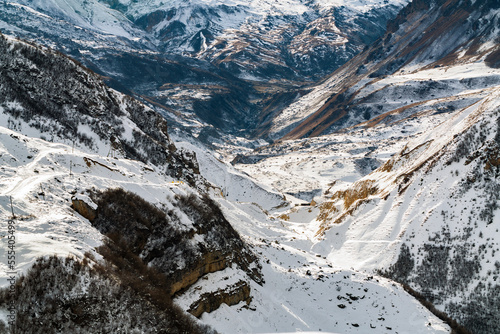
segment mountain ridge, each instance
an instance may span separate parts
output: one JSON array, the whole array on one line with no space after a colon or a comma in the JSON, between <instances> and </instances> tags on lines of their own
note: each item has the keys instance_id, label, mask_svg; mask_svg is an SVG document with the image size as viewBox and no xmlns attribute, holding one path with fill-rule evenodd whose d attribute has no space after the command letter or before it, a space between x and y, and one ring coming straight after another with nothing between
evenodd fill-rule
<instances>
[{"instance_id":1,"label":"mountain ridge","mask_svg":"<svg viewBox=\"0 0 500 334\"><path fill-rule=\"evenodd\" d=\"M131 127L136 149L146 150L150 144L164 154L195 156L168 148L170 142L167 131L155 142L139 131L141 125L126 117L126 107L134 106L146 114L157 115L133 99L121 106L124 96L104 86L95 75L67 58L49 50L7 38L0 42L6 51L5 66L2 79L17 71L22 74L14 91L27 90L33 99L49 96L39 110L31 110L28 101L2 101L0 116L11 129L0 125L0 173L5 183L0 187L0 215L8 221L13 211L16 218L16 259L18 272L27 274L18 280L19 321L19 328L34 328L41 331L53 328L94 332L96 327L114 330L135 330L151 324L157 328L168 325L158 308L165 305L165 282L146 263L151 262L164 273L170 274L189 267L192 257L203 257L202 252L229 247L229 258L213 251L214 258L209 255L201 273L195 265L194 275L188 274L175 285L174 302L184 310L199 315L200 310L211 311L210 315L204 314L200 318L225 332L257 329L262 331L322 328L333 326L329 321L332 312L339 318L348 318L349 323L338 323L339 330L362 331L373 326L407 330L415 326L445 333L449 327L422 307L400 287L389 280L357 272L330 267L328 261L308 251L298 251L311 242L302 236L292 253L288 252L289 231L259 205L245 199L262 201L271 207L272 214L290 206L274 192L265 196L266 188L246 189L249 193L224 194L216 185L182 182L175 175L194 175L195 179L203 181L192 166L180 163L175 174L168 174L162 159L138 161L142 155L117 148L112 157L107 155L110 132L97 136L99 129L90 124L84 133L93 138L93 145L75 142L75 149L66 136L55 133L52 143L41 138L46 129L21 118L29 112L51 121L51 125L68 128L72 121L81 123L95 119L125 130L116 131L122 141L130 140ZM112 321L123 318L134 320L140 305L148 305L157 320ZM197 327L203 332L214 332L196 319L194 324L177 321L180 331ZM344 291L337 290L337 300L323 294L325 284L339 284ZM306 310L302 306L304 300L312 303L319 298L332 307ZM42 288L66 275L72 276L54 291ZM415 316L415 324L409 325L398 320L401 313ZM56 118L44 114L51 104L61 107ZM252 314L264 319L275 312L272 321L248 323ZM91 307L95 301L86 294L94 292L101 288L101 302ZM250 183L242 173L231 178L242 186ZM54 87L68 81L59 94L48 96ZM43 304L28 303L36 291ZM84 91L86 99L74 108L72 99L80 99ZM5 99L18 97L3 86ZM86 203L87 212L80 214L73 210ZM177 239L179 234L186 237L179 242L169 242L166 236ZM382 295L388 300L370 307ZM218 318L227 312L241 315ZM231 233L219 235L225 225ZM3 303L0 319L6 321ZM119 285L112 288L108 276ZM70 307L67 311L60 312L61 305ZM162 255L170 255L167 262L162 261ZM262 270L266 283L257 275ZM223 303L238 303L230 308ZM243 245L242 249L233 249L236 244ZM5 248L1 248L0 255L5 257ZM297 313L303 320L296 324ZM255 281L246 273L255 273ZM104 103L112 96L111 105ZM40 80L48 84L35 85ZM236 184L230 193L238 191ZM70 253L74 258L63 259ZM290 285L298 290L291 293ZM2 276L4 286L8 277Z\"/></svg>"},{"instance_id":2,"label":"mountain ridge","mask_svg":"<svg viewBox=\"0 0 500 334\"><path fill-rule=\"evenodd\" d=\"M476 2L474 6L466 5L459 1L446 2L446 7L440 6L442 2L434 4L429 11L425 10L427 4L419 2L412 2L393 23L389 23L389 32L383 38L338 70L318 88L296 104L283 111L284 121L290 112L305 114L283 129L283 125L279 125L277 118L273 139L281 138L288 139L312 136L339 131L362 122L361 116L367 120L379 114L379 111L365 107L361 92L375 86L378 91L384 87L377 87L377 81L391 75L406 72L415 72L436 66L450 66L454 63L472 61L488 54L494 59L497 50L494 43L493 49L486 47L495 37L495 22L498 22L498 13L494 3ZM405 18L406 26L395 33L395 29L404 22L402 18L407 11L409 16ZM482 19L481 15L492 17L484 25L478 24ZM427 88L429 96L434 93L435 88L431 86ZM384 111L393 111L388 104ZM485 49L481 51L480 45L485 45ZM329 94L328 89L336 92ZM375 101L368 101L373 105Z\"/></svg>"}]
</instances>

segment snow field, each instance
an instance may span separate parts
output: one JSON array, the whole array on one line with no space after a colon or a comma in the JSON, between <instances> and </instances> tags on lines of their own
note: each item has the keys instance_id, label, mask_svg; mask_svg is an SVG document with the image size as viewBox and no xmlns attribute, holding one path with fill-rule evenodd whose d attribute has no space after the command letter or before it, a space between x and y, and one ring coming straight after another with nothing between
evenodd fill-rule
<instances>
[{"instance_id":1,"label":"snow field","mask_svg":"<svg viewBox=\"0 0 500 334\"><path fill-rule=\"evenodd\" d=\"M402 333L434 333L447 332L448 328L402 290L400 286L380 277L366 274L333 266L329 260L312 250L314 243L301 232L299 223L294 225L294 230L284 221L270 219L266 222L262 220L262 216L253 217L248 205L241 207L248 215L237 214L233 203L220 199L225 214L246 241L253 246L255 251L262 259L263 271L266 282L263 287L251 282L253 300L248 308L243 303L232 307L223 306L210 314L204 314L200 320L211 325L222 333L312 332L316 331L336 333L374 333L392 330Z\"/></svg>"}]
</instances>

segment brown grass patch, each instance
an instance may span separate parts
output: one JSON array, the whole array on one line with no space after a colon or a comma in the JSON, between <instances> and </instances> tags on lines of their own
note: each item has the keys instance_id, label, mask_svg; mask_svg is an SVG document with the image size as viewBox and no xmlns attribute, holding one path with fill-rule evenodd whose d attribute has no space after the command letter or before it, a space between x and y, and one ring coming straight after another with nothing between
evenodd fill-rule
<instances>
[{"instance_id":1,"label":"brown grass patch","mask_svg":"<svg viewBox=\"0 0 500 334\"><path fill-rule=\"evenodd\" d=\"M389 159L385 164L381 166L378 170L382 172L391 172L394 166L395 161L393 160L395 159Z\"/></svg>"},{"instance_id":2,"label":"brown grass patch","mask_svg":"<svg viewBox=\"0 0 500 334\"><path fill-rule=\"evenodd\" d=\"M289 221L290 219L289 215L287 214L283 214L277 217L282 220Z\"/></svg>"},{"instance_id":3,"label":"brown grass patch","mask_svg":"<svg viewBox=\"0 0 500 334\"><path fill-rule=\"evenodd\" d=\"M377 186L375 186L375 180L365 180L356 182L350 189L337 191L333 196L330 201L322 203L320 206L320 213L316 219L321 222L320 228L315 236L317 237L323 235L330 225L340 224L345 218L351 215L362 205L370 201L368 197L376 194L379 190ZM340 211L335 205L339 199L344 201L343 206L344 212L329 224L328 221L332 214L338 213Z\"/></svg>"},{"instance_id":4,"label":"brown grass patch","mask_svg":"<svg viewBox=\"0 0 500 334\"><path fill-rule=\"evenodd\" d=\"M328 215L325 220L321 225L317 233L316 232L315 237L323 236L326 231L333 225L336 225L342 223L344 219L348 217L348 216L352 216L355 211L364 204L370 202L370 199L364 199L356 201L356 204L343 213L329 224L328 225L326 221L328 217ZM335 212L337 211L332 211Z\"/></svg>"},{"instance_id":5,"label":"brown grass patch","mask_svg":"<svg viewBox=\"0 0 500 334\"><path fill-rule=\"evenodd\" d=\"M114 169L112 168L95 160L85 157L83 159L87 166L90 167L93 165L98 165L107 169L113 172L117 172L120 170Z\"/></svg>"},{"instance_id":6,"label":"brown grass patch","mask_svg":"<svg viewBox=\"0 0 500 334\"><path fill-rule=\"evenodd\" d=\"M335 202L331 201L330 201L322 203L319 207L320 209L320 214L318 215L317 220L320 221L325 225L327 221L330 214L331 213L335 213L339 211L335 206Z\"/></svg>"},{"instance_id":7,"label":"brown grass patch","mask_svg":"<svg viewBox=\"0 0 500 334\"><path fill-rule=\"evenodd\" d=\"M332 199L344 199L344 209L346 210L350 208L352 204L359 200L363 200L372 195L376 194L378 190L378 187L374 186L375 182L374 180L362 180L364 181L359 181L354 184L351 188L344 190L337 191L333 196Z\"/></svg>"}]
</instances>

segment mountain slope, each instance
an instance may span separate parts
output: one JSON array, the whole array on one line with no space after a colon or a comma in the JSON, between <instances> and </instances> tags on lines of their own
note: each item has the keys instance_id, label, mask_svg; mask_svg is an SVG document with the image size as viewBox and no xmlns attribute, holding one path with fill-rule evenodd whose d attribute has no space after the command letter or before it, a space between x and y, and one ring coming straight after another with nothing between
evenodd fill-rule
<instances>
[{"instance_id":1,"label":"mountain slope","mask_svg":"<svg viewBox=\"0 0 500 334\"><path fill-rule=\"evenodd\" d=\"M27 273L38 257L53 255L64 257L71 255L81 260L87 252L95 255L89 261L92 267L104 266L89 281L85 282L85 271L79 273L63 267L59 276L83 275L75 281L66 281L69 286L61 285L60 295L52 295L50 288L35 296L29 278L18 290L18 328L33 328L43 314L46 321L41 329L50 330L75 326L87 332L93 332L91 328L103 328L104 314L110 312L121 317L136 317L136 308L144 304L155 313L168 318L154 323L159 328L179 317L171 317L145 294L144 290L150 289L149 293L155 292L158 276L156 272L151 273L154 278L138 282L147 264L169 278L162 286L162 294L168 298L179 289L188 287L206 274L229 268L246 282L250 278L235 264L242 260L252 276L259 271L257 261L224 219L203 208L205 204L187 207L183 202L188 199L205 203L195 189L153 170L154 166L127 159L107 158L74 149L69 146L26 137L1 126L1 156L2 162L1 215L6 223L14 211L16 224L15 268L18 273ZM126 206L108 195L106 202L95 198L96 204L89 198L95 192L117 188L135 192ZM103 302L93 301L94 307L87 307L86 300L94 297L85 293L91 293L96 286L109 286L109 280L120 283L102 295ZM131 253L121 240L129 238L135 234L140 241L130 241L130 249L144 241L142 254ZM57 317L63 305L72 305L71 320L66 321ZM48 299L51 303L44 305L31 303L33 298ZM2 262L2 286L6 286L6 262ZM140 320L134 323L124 323L119 326L148 326ZM55 284L49 271L44 276L48 284ZM87 211L75 210L81 202L87 203ZM127 309L117 298L120 294L126 305L136 305ZM147 222L133 214L134 210L139 210ZM201 222L199 217L207 214L214 217ZM86 321L94 312L99 312L100 316ZM6 247L2 247L1 257L6 259ZM2 308L6 308L9 299L2 299ZM87 214L93 210L97 210L95 219ZM108 239L113 240L107 244L111 251L102 246ZM108 268L115 266L123 269L116 272ZM168 258L157 256L160 249ZM106 260L109 264L105 265L94 258ZM48 320L53 318L57 319L57 326ZM6 239L6 234L2 232L2 245ZM181 323L177 329L185 331ZM235 300L248 298L248 294ZM122 227L126 221L128 230ZM104 221L108 230L103 229Z\"/></svg>"},{"instance_id":2,"label":"mountain slope","mask_svg":"<svg viewBox=\"0 0 500 334\"><path fill-rule=\"evenodd\" d=\"M398 7L406 2L393 0L390 4L373 1L355 2L333 1L329 2L277 1L261 0L249 2L243 1L211 2L194 0L189 2L181 1L171 1L167 3L160 1L139 2L127 1L104 1L133 19L136 24L154 36L162 50L172 53L185 52L219 65L223 68L228 69L242 77L268 79L286 78L291 79L297 78L297 74L318 78L342 64L351 56L359 52L359 48L383 33L386 20L393 15Z\"/></svg>"},{"instance_id":3,"label":"mountain slope","mask_svg":"<svg viewBox=\"0 0 500 334\"><path fill-rule=\"evenodd\" d=\"M385 36L333 74L315 89L275 117L271 125L262 129L262 133L272 138L298 138L329 133L347 128L369 120L373 120L369 125L397 120L417 114L430 105L442 110L454 110L464 105L470 105L482 97L480 89L499 84L499 79L496 61L498 51L497 32L499 11L496 2L476 1L472 4L468 1L442 1L434 3L412 1L389 26L389 30ZM436 67L441 69L440 73L432 72Z\"/></svg>"},{"instance_id":4,"label":"mountain slope","mask_svg":"<svg viewBox=\"0 0 500 334\"><path fill-rule=\"evenodd\" d=\"M361 269L387 269L386 275L411 286L474 333L493 333L498 331L498 315L489 311L498 307L498 300L494 297L498 288L497 280L499 272L496 254L499 250L497 241L500 222L498 218L498 124L500 108L500 97L498 89L491 89L491 94L471 107L462 109L433 130L410 141L404 149L377 170L345 189L337 191L328 203L321 206L322 216L327 218L317 222L317 235L322 236L316 247L329 253L328 258L340 265L349 264Z\"/></svg>"},{"instance_id":5,"label":"mountain slope","mask_svg":"<svg viewBox=\"0 0 500 334\"><path fill-rule=\"evenodd\" d=\"M498 158L500 106L500 89L497 85L483 88L472 105L460 107L453 111L445 112L431 108L413 117L365 128L359 127L346 132L299 140L279 142L242 157L236 167L285 192L303 196L305 206L286 208L274 215L284 227L311 241L310 251L326 258L333 267L348 268L371 274L375 272L389 277L422 294L422 298L446 313L473 333L497 333L498 329L497 313L490 311L498 308L497 292L499 271L498 254L499 207L498 188ZM448 75L440 67L426 72L432 77ZM466 67L447 68L457 76L471 73L458 71ZM371 173L371 163L377 161L380 167Z\"/></svg>"},{"instance_id":6,"label":"mountain slope","mask_svg":"<svg viewBox=\"0 0 500 334\"><path fill-rule=\"evenodd\" d=\"M184 179L194 184L198 173L196 161L181 152L177 152L167 133L167 123L163 118L152 110L132 99L108 88L94 73L80 66L73 60L37 46L9 41L2 34L0 38L1 60L2 66L0 70L2 118L2 123L15 130L34 136L48 137L53 141L63 142L102 155L115 155L151 163L161 168L171 176ZM189 169L178 167L188 165Z\"/></svg>"},{"instance_id":7,"label":"mountain slope","mask_svg":"<svg viewBox=\"0 0 500 334\"><path fill-rule=\"evenodd\" d=\"M170 304L170 298L183 309L227 333L236 331L317 330L362 332L374 327L388 330L409 331L416 327L428 332L448 332L448 327L419 304L399 286L387 279L332 267L330 261L302 248L312 247L311 242L302 233L291 232L253 202L257 195L269 200L271 209L281 210L282 198L259 187L246 196L251 200L239 202L218 197L217 187L207 187L220 206L197 187L208 185L187 162L176 166L176 174L169 174L163 160L152 161L116 147L116 156L104 156L109 139L97 124L123 126L124 131L116 131L121 141L132 140L135 148L145 151L151 147L166 155L190 156L173 149L160 121L156 141L151 140L141 122L134 123L128 108L136 108L155 121L157 115L133 99L122 105L124 96L105 87L96 76L65 57L48 50L10 39L2 39L4 51L16 57L4 60L6 65L2 77L6 100L0 108L2 120L0 127L0 211L2 230L7 231L7 222L13 217L16 222L16 270L26 276L18 279L14 296L8 289L1 289L0 318L6 322L8 302L15 299L19 306L18 327L25 332L58 330L92 332L96 330L163 330L166 325L169 332L214 332L180 311ZM52 142L40 138L47 129L32 122L25 114L30 112L41 123L67 130L75 125L88 124L81 136L67 137L63 131L55 134ZM228 173L240 185L253 184L241 174ZM7 262L1 261L2 286L7 285ZM8 80L15 70L21 74L17 86ZM59 94L54 94L52 80L62 79ZM175 177L193 175L195 182L183 182ZM414 323L401 322L401 315L413 316ZM43 99L39 109L32 108L30 102ZM7 247L0 247L0 258L6 258ZM60 106L57 117L47 111ZM70 254L77 259L59 259L54 256L64 257ZM331 307L320 307L320 318L315 302ZM1 232L2 243L7 240L7 232ZM93 140L79 140L84 133ZM138 317L145 308L148 316ZM265 262L260 264L257 251ZM36 78L27 80L32 72ZM80 105L71 105L81 99Z\"/></svg>"},{"instance_id":8,"label":"mountain slope","mask_svg":"<svg viewBox=\"0 0 500 334\"><path fill-rule=\"evenodd\" d=\"M262 210L250 203L238 203L220 199L223 213L253 250L261 260L264 285L259 285L235 265L206 274L189 288L175 296L174 301L186 312L207 294L213 294L235 286L241 281L248 287L253 298L249 305L245 299L231 307L224 304L218 309L201 315L201 322L209 324L222 333L249 332L267 333L278 330L319 330L335 332L363 332L374 326L382 330L387 327L400 331L409 331L417 327L430 333L447 333L449 328L430 313L392 281L376 276L330 267L331 261L318 257L308 248L313 245L302 234L285 229L278 221L266 217ZM119 187L137 194L171 216L180 218L179 228L183 233L197 227L197 222L191 218L191 210L182 211L175 203L177 197L195 193L187 184L171 183L173 179L151 170L151 166L136 161L103 157L77 150L73 152L70 146L29 138L1 126L2 179L5 183L1 191L1 214L4 222L11 215L9 197L13 197L14 211L18 219L16 225L16 258L18 270L27 271L39 256L57 255L64 258L68 253L80 259L85 252L95 253L94 247L101 245L103 236L88 220L70 208L72 196L92 204L86 189L94 187L102 190ZM151 305L124 286L115 286L106 290L102 299L106 304L93 303L93 308L86 305L79 289L90 292L99 287L109 287L107 276L93 275L87 282L92 284L87 291L83 279L72 285L74 281L65 279L58 292L68 294L63 305L75 305L68 314L77 320L101 309L116 315L113 319L135 315L135 308L145 303ZM72 324L57 318L57 307L44 309L39 304L25 304L27 313L20 313L27 324L38 320L35 311L49 319L58 319L62 329ZM213 241L210 234L196 233L189 241L193 246L209 244ZM57 279L73 274L72 265L59 267L52 264L51 272L57 272ZM83 323L100 329L106 316L101 315ZM147 251L152 255L159 230L154 230L154 236L147 243ZM127 328L129 321L123 321L116 327L112 321L109 328ZM171 259L180 265L189 262L181 260L190 253ZM401 315L413 316L414 322L410 324L401 320ZM139 228L137 235L145 233L145 227L130 225L125 228ZM32 298L25 289L19 301ZM140 320L134 324L139 327L147 325ZM50 295L42 295L45 299L56 300ZM82 269L83 278L87 277L87 269ZM125 302L119 303L115 296L123 298ZM2 274L7 269L2 261ZM4 246L0 258L5 258ZM44 276L48 278L52 275L45 272ZM82 306L83 310L77 309L76 305Z\"/></svg>"},{"instance_id":9,"label":"mountain slope","mask_svg":"<svg viewBox=\"0 0 500 334\"><path fill-rule=\"evenodd\" d=\"M216 203L208 197L207 191L214 188L200 175L195 154L177 149L168 136L165 120L148 107L105 86L98 76L69 58L51 50L0 36L1 59L0 152L1 169L0 208L3 223L1 258L7 258L7 222L13 219L15 223L15 271L27 274L26 278L17 277L19 309L16 326L23 331L39 322L42 314L51 319L39 326L40 331L58 328L76 328L90 332L109 318L108 312L125 317L136 317L136 307L147 305L155 315L162 314L163 318L153 323L159 328L180 320L173 328L180 331L188 331L193 320L167 300L208 274L224 270L239 274L242 283L238 285L218 285L234 294L232 298L196 301L202 306L210 305L212 311L222 304L251 299L247 280L263 283L258 260L225 218ZM122 292L130 298L126 303L135 307L125 309L116 301L109 310L103 302L95 308L87 308L88 290L98 286L109 286L111 280L120 285L103 294L104 301L115 299ZM52 295L51 290L37 291L37 271L46 277L40 284L52 284L66 274L82 276L61 287L60 294ZM45 260L36 258L55 254L64 257L71 254L79 260L69 267L57 261L46 270ZM114 330L137 329L145 326L145 322L139 321L110 327ZM63 322L60 307L65 305L65 299L72 308L70 320ZM42 300L52 300L48 305L32 305L26 302L38 297ZM2 286L7 285L7 261L2 264ZM7 290L3 290L2 309L13 298ZM85 255L91 267L98 267L97 273L79 262ZM195 332L212 332L203 326L193 325ZM100 313L98 319L87 321L94 312ZM30 268L37 260L40 265L29 272ZM91 284L84 279L95 274ZM75 273L72 267L85 268ZM161 288L156 285L158 280L163 282ZM141 274L149 277L141 282ZM7 313L1 311L3 321ZM64 323L56 326L51 321Z\"/></svg>"},{"instance_id":10,"label":"mountain slope","mask_svg":"<svg viewBox=\"0 0 500 334\"><path fill-rule=\"evenodd\" d=\"M412 1L390 25L387 35L337 71L273 120L268 128L261 129L263 135L282 140L236 159L237 167L284 190L300 188L306 206L282 211L281 222L293 230L301 231L315 241L312 250L336 266L385 275L422 294L421 299L433 304L474 333L498 333L498 292L499 265L498 260L498 162L500 93L500 73L498 69L498 21L500 9L497 1ZM374 160L382 165L371 173Z\"/></svg>"}]
</instances>

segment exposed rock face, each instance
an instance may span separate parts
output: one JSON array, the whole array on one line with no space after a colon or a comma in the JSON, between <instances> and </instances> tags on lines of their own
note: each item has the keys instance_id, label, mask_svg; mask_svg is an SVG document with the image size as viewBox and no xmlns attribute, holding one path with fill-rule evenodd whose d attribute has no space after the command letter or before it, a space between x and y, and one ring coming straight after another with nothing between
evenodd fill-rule
<instances>
[{"instance_id":1,"label":"exposed rock face","mask_svg":"<svg viewBox=\"0 0 500 334\"><path fill-rule=\"evenodd\" d=\"M73 197L72 200L72 208L85 218L92 222L96 218L97 212L94 207L82 199L80 199Z\"/></svg>"},{"instance_id":2,"label":"exposed rock face","mask_svg":"<svg viewBox=\"0 0 500 334\"><path fill-rule=\"evenodd\" d=\"M211 273L222 270L228 267L228 257L220 252L211 252L202 255L199 259L197 264L192 269L191 267L181 271L177 271L172 275L175 283L172 284L171 294L173 295L178 292L182 290L187 288L196 282L205 274Z\"/></svg>"},{"instance_id":3,"label":"exposed rock face","mask_svg":"<svg viewBox=\"0 0 500 334\"><path fill-rule=\"evenodd\" d=\"M205 312L209 313L217 309L223 303L231 306L239 303L244 300L248 305L251 301L250 292L250 286L244 281L241 280L236 283L227 287L226 289L217 291L213 293L206 293L202 295L200 299L192 304L189 309L188 312L198 318Z\"/></svg>"}]
</instances>

